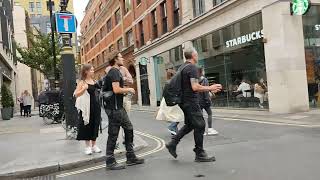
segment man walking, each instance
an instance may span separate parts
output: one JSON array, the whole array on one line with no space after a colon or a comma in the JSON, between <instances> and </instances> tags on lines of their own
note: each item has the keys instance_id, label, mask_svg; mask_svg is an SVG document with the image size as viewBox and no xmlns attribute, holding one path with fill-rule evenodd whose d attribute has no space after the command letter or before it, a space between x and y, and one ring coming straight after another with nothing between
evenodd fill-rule
<instances>
[{"instance_id":1,"label":"man walking","mask_svg":"<svg viewBox=\"0 0 320 180\"><path fill-rule=\"evenodd\" d=\"M219 133L214 129L212 127L212 112L211 107L212 103L211 98L212 95L209 94L212 92L206 91L208 92L203 92L199 93L200 103L201 110L203 110L204 109L207 113L208 117L207 119L208 129L206 133L204 134L211 135L216 135ZM200 80L199 78L200 82L199 83L203 86L209 86L209 84L208 80L204 75L203 68L199 68L199 72Z\"/></svg>"},{"instance_id":2,"label":"man walking","mask_svg":"<svg viewBox=\"0 0 320 180\"><path fill-rule=\"evenodd\" d=\"M121 127L123 128L125 136L125 145L127 153L126 154L127 159L126 164L129 166L144 163L144 159L140 159L136 157L133 147L133 140L134 136L133 131L133 127L130 121L127 113L123 105L123 100L124 94L130 93L134 94L135 90L132 88L124 88L124 81L122 75L120 71L120 66L123 66L123 60L122 56L119 52L111 59L109 63L112 67L106 76L103 88L103 91L112 91L113 93L110 99L110 102L105 103L105 109L109 119L108 134L107 146L106 151L106 165L107 169L113 170L117 170L124 169L125 166L118 164L115 159L114 152L120 128Z\"/></svg>"},{"instance_id":3,"label":"man walking","mask_svg":"<svg viewBox=\"0 0 320 180\"><path fill-rule=\"evenodd\" d=\"M194 48L190 48L185 50L184 55L187 61L181 66L186 66L181 73L182 85L182 103L178 106L180 106L184 113L185 120L185 124L172 139L166 146L170 154L175 158L177 157L176 149L177 145L184 136L194 130L194 136L195 146L194 150L195 154L195 162L210 162L215 161L215 157L209 157L205 151L203 147L203 138L205 130L205 122L199 103L199 97L198 92L209 92L207 91L217 92L221 91L222 87L220 84L217 84L209 86L203 86L199 84L198 68L194 65L198 62L198 54Z\"/></svg>"}]
</instances>

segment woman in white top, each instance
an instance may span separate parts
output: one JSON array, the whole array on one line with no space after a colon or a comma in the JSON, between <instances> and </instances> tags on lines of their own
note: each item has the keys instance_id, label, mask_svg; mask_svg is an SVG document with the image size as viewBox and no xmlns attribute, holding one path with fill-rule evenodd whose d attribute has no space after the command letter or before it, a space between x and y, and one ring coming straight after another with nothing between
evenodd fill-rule
<instances>
[{"instance_id":1,"label":"woman in white top","mask_svg":"<svg viewBox=\"0 0 320 180\"><path fill-rule=\"evenodd\" d=\"M80 140L85 141L86 146L85 150L85 154L90 155L93 153L99 153L102 151L96 145L96 141L98 134L101 118L101 109L97 95L97 86L93 80L94 72L94 67L90 64L84 64L81 70L81 78L73 95L77 98L76 102L76 106L79 112L79 117L78 132L76 140Z\"/></svg>"},{"instance_id":2,"label":"woman in white top","mask_svg":"<svg viewBox=\"0 0 320 180\"><path fill-rule=\"evenodd\" d=\"M32 97L28 91L26 90L25 89L24 94L22 100L23 100L24 110L24 117L27 116L27 117L31 117L31 111L32 101Z\"/></svg>"}]
</instances>

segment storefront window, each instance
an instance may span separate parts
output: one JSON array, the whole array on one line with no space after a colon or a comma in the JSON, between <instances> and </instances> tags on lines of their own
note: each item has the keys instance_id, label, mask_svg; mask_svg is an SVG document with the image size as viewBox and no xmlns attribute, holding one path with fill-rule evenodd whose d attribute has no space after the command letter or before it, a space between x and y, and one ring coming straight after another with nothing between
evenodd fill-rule
<instances>
[{"instance_id":1,"label":"storefront window","mask_svg":"<svg viewBox=\"0 0 320 180\"><path fill-rule=\"evenodd\" d=\"M303 16L303 27L304 33L305 51L306 69L308 86L309 100L311 107L320 107L320 90L319 92L320 86L320 6L311 6L307 14Z\"/></svg>"},{"instance_id":2,"label":"storefront window","mask_svg":"<svg viewBox=\"0 0 320 180\"><path fill-rule=\"evenodd\" d=\"M183 63L182 46L179 46L153 57L154 64L155 70L156 87L157 99L158 104L160 103L162 96L163 89L165 84L173 75L177 70Z\"/></svg>"},{"instance_id":3,"label":"storefront window","mask_svg":"<svg viewBox=\"0 0 320 180\"><path fill-rule=\"evenodd\" d=\"M264 46L262 40L263 36L262 19L261 14L258 14L226 27L194 40L193 43L199 54L199 66L204 67L206 76L211 84L218 83L222 84L224 88L221 93L217 93L213 101L214 106L219 107L253 108L268 108L268 89L267 84L264 51Z\"/></svg>"}]
</instances>

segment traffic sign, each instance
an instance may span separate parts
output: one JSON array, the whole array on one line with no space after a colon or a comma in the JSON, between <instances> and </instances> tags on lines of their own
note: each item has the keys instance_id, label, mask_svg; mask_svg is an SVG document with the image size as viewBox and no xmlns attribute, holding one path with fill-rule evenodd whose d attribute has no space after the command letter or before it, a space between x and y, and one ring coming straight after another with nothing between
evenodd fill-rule
<instances>
[{"instance_id":1,"label":"traffic sign","mask_svg":"<svg viewBox=\"0 0 320 180\"><path fill-rule=\"evenodd\" d=\"M56 28L58 33L76 33L76 19L74 15L73 14L63 13L57 13L55 14L56 22Z\"/></svg>"}]
</instances>

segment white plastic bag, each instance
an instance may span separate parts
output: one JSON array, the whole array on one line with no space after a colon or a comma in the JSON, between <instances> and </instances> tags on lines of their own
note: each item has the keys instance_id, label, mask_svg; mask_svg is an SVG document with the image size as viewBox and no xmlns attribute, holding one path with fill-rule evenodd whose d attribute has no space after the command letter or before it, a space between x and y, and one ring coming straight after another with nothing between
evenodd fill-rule
<instances>
[{"instance_id":1,"label":"white plastic bag","mask_svg":"<svg viewBox=\"0 0 320 180\"><path fill-rule=\"evenodd\" d=\"M178 105L172 106L167 106L164 97L161 102L160 107L158 113L156 117L157 120L161 120L173 122L183 122L184 120L184 114L180 107Z\"/></svg>"}]
</instances>

